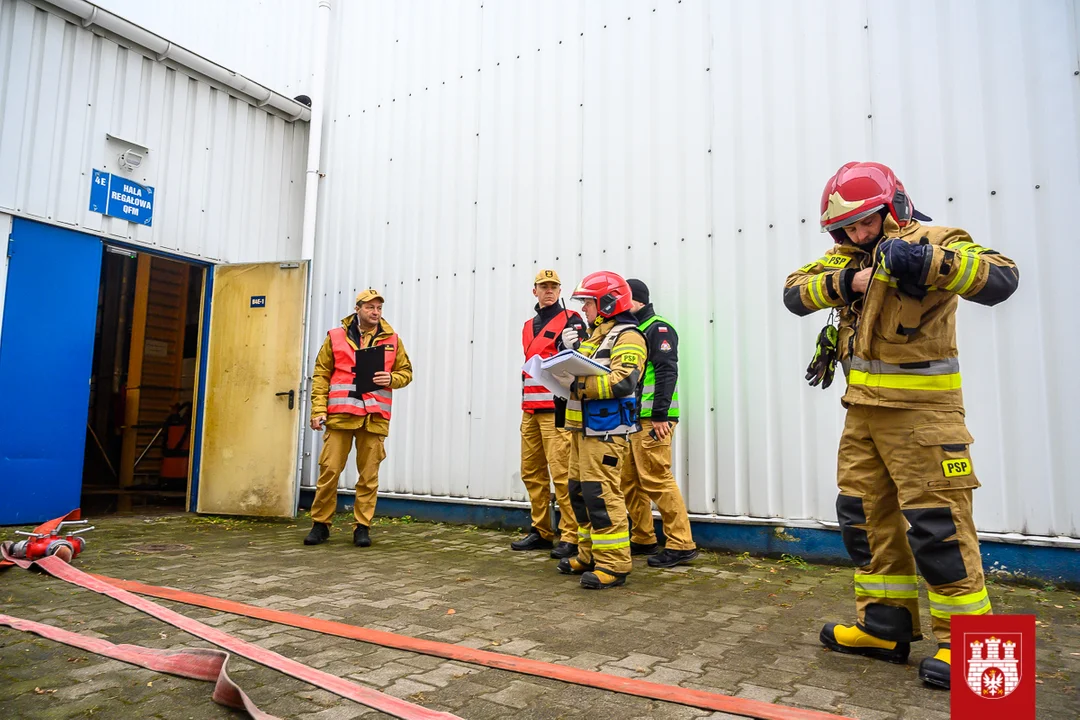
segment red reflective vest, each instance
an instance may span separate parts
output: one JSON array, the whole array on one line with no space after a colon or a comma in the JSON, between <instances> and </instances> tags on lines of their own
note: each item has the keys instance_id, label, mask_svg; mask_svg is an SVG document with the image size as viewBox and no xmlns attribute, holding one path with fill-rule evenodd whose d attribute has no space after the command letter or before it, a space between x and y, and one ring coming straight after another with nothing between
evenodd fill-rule
<instances>
[{"instance_id":1,"label":"red reflective vest","mask_svg":"<svg viewBox=\"0 0 1080 720\"><path fill-rule=\"evenodd\" d=\"M554 316L542 329L539 335L533 334L533 323L531 319L525 323L522 334L523 346L526 360L538 355L542 358L547 358L556 354L556 341L568 322L568 313L562 312ZM539 411L554 411L555 407L552 393L541 384L523 372L522 410L532 413Z\"/></svg>"},{"instance_id":2,"label":"red reflective vest","mask_svg":"<svg viewBox=\"0 0 1080 720\"><path fill-rule=\"evenodd\" d=\"M355 377L356 351L349 342L344 328L338 327L329 331L334 358L334 365L328 397L327 413L344 413L362 416L370 414L380 416L390 421L392 412L392 392L390 387L380 388L372 392L359 395L355 393ZM396 333L375 341L375 346L385 346L385 372L391 372L397 355L398 338Z\"/></svg>"}]
</instances>

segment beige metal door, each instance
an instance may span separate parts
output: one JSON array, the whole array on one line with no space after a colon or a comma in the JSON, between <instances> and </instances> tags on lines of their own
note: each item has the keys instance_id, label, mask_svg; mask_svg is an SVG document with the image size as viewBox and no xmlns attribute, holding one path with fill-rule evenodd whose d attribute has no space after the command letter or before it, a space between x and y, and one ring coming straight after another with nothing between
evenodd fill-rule
<instances>
[{"instance_id":1,"label":"beige metal door","mask_svg":"<svg viewBox=\"0 0 1080 720\"><path fill-rule=\"evenodd\" d=\"M272 263L217 266L214 271L208 344L200 472L197 509L201 513L285 517L295 516L298 489L297 456L301 402L303 323L305 311L307 263Z\"/></svg>"}]
</instances>

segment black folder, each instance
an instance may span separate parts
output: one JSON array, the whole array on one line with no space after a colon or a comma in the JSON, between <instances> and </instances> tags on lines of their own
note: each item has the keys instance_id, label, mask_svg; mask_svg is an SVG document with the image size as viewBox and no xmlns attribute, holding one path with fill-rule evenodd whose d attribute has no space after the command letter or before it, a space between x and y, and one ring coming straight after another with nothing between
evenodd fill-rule
<instances>
[{"instance_id":1,"label":"black folder","mask_svg":"<svg viewBox=\"0 0 1080 720\"><path fill-rule=\"evenodd\" d=\"M356 350L356 366L355 367L356 387L354 394L357 396L377 390L382 388L373 381L375 373L385 371L385 346L375 346Z\"/></svg>"}]
</instances>

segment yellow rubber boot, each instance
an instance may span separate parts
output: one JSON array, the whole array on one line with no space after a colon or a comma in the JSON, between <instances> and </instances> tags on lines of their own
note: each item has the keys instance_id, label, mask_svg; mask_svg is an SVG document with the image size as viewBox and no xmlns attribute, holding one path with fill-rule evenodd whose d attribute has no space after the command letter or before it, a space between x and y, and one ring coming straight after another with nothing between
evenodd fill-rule
<instances>
[{"instance_id":1,"label":"yellow rubber boot","mask_svg":"<svg viewBox=\"0 0 1080 720\"><path fill-rule=\"evenodd\" d=\"M898 664L906 664L910 650L910 643L885 640L871 635L854 626L844 626L829 622L822 629L819 637L822 644L833 651L864 656Z\"/></svg>"},{"instance_id":2,"label":"yellow rubber boot","mask_svg":"<svg viewBox=\"0 0 1080 720\"><path fill-rule=\"evenodd\" d=\"M625 575L616 575L599 569L594 571L584 573L581 578L580 582L581 586L587 589L606 589L623 585L625 584Z\"/></svg>"},{"instance_id":3,"label":"yellow rubber boot","mask_svg":"<svg viewBox=\"0 0 1080 720\"><path fill-rule=\"evenodd\" d=\"M557 566L558 571L563 574L569 574L580 575L592 570L595 566L595 560L588 563L582 563L577 556L561 559Z\"/></svg>"},{"instance_id":4,"label":"yellow rubber boot","mask_svg":"<svg viewBox=\"0 0 1080 720\"><path fill-rule=\"evenodd\" d=\"M927 684L946 689L950 689L951 667L951 645L941 645L934 657L923 659L919 667L919 677Z\"/></svg>"}]
</instances>

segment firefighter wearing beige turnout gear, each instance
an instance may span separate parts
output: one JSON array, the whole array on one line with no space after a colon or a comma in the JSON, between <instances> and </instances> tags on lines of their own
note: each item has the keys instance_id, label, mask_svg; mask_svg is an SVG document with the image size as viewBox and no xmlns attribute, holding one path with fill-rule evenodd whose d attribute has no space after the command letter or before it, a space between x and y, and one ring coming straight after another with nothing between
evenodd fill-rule
<instances>
[{"instance_id":1,"label":"firefighter wearing beige turnout gear","mask_svg":"<svg viewBox=\"0 0 1080 720\"><path fill-rule=\"evenodd\" d=\"M628 525L621 485L621 471L629 450L628 435L639 430L636 391L646 359L645 342L630 311L631 294L625 280L614 273L600 272L587 276L572 295L583 302L585 314L593 333L576 350L609 369L607 374L577 377L572 383L564 423L573 433L569 478L570 499L579 525L577 556L562 559L557 567L561 573L581 575L581 586L590 589L604 589L622 585L632 568Z\"/></svg>"},{"instance_id":2,"label":"firefighter wearing beige turnout gear","mask_svg":"<svg viewBox=\"0 0 1080 720\"><path fill-rule=\"evenodd\" d=\"M630 451L622 473L622 488L631 524L631 555L651 555L646 563L651 567L668 568L692 562L699 554L691 533L691 527L683 498L671 469L673 436L680 414L677 386L678 368L678 335L669 322L655 313L646 283L637 279L628 279L632 294L632 311L646 342L648 359L639 390L641 402L641 431L630 436ZM652 511L654 501L660 513L666 546L658 554Z\"/></svg>"},{"instance_id":3,"label":"firefighter wearing beige turnout gear","mask_svg":"<svg viewBox=\"0 0 1080 720\"><path fill-rule=\"evenodd\" d=\"M950 618L991 612L972 515L972 490L979 486L969 452L973 439L965 426L954 317L959 297L992 306L1008 298L1017 288L1019 274L1012 260L977 244L961 229L925 225L892 170L875 163L848 163L829 181L822 196L821 225L838 243L819 258L790 275L785 283L784 304L798 316L829 308L839 309L840 325L837 346L848 384L842 401L848 412L839 448L837 514L844 543L855 565L856 625L827 624L821 632L821 642L833 650L906 663L911 642L921 639L916 568L928 585L932 628L940 650L920 663L920 677L927 683L948 687L951 657Z\"/></svg>"},{"instance_id":4,"label":"firefighter wearing beige turnout gear","mask_svg":"<svg viewBox=\"0 0 1080 720\"><path fill-rule=\"evenodd\" d=\"M384 447L392 413L393 391L404 387L412 381L412 366L399 337L382 316L383 297L376 291L368 288L356 297L356 313L342 319L341 326L330 331L317 357L312 383L311 428L325 431L319 461L320 471L311 510L313 527L303 542L308 545L320 544L329 538L329 525L336 507L338 480L355 442L358 477L355 489L353 542L358 548L371 545L369 530L376 505L379 466L386 455ZM373 376L376 389L367 392L360 391L357 385L371 379L356 377L357 351L380 346L383 351L383 368Z\"/></svg>"},{"instance_id":5,"label":"firefighter wearing beige turnout gear","mask_svg":"<svg viewBox=\"0 0 1080 720\"><path fill-rule=\"evenodd\" d=\"M569 498L568 487L568 471L571 441L570 432L556 425L556 397L538 381L522 372L522 406L520 471L530 502L531 528L526 536L511 543L511 548L516 551L550 549L551 558L559 559L575 555L577 551L577 524ZM522 343L526 361L535 356L547 358L564 349L562 336L578 339L586 333L584 322L578 314L569 312L560 302L561 282L555 270L540 270L534 279L533 294L537 299L534 316L525 322L522 332ZM560 511L558 533L552 531L551 506L552 484Z\"/></svg>"}]
</instances>

